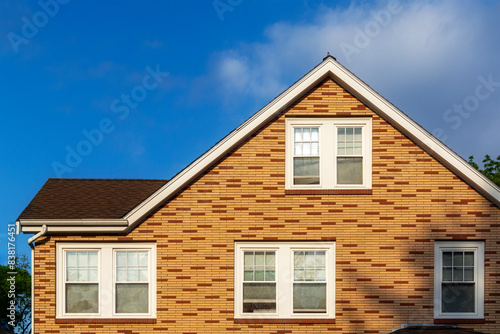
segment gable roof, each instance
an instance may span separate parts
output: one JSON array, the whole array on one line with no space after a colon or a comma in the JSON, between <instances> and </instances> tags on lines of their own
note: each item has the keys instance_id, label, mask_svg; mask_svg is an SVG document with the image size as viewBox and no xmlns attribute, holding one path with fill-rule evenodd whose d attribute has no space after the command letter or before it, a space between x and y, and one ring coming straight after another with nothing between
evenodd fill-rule
<instances>
[{"instance_id":1,"label":"gable roof","mask_svg":"<svg viewBox=\"0 0 500 334\"><path fill-rule=\"evenodd\" d=\"M242 124L157 190L133 208L121 218L127 221L127 226L123 232L128 232L141 222L143 218L174 196L197 177L217 162L227 153L285 109L325 78L330 77L351 94L416 143L424 150L444 165L497 206L500 207L500 188L415 122L339 63L331 56L326 56L321 63ZM28 232L24 227L24 222L20 220L22 230ZM42 225L38 225L40 230Z\"/></svg>"},{"instance_id":2,"label":"gable roof","mask_svg":"<svg viewBox=\"0 0 500 334\"><path fill-rule=\"evenodd\" d=\"M106 221L115 225L128 226L127 221L122 217L169 181L167 180L125 179L49 179L17 219L23 221L25 225L38 224L44 221L57 221L60 225L64 224L76 226L85 223L90 226L95 219L96 225L105 225Z\"/></svg>"}]
</instances>

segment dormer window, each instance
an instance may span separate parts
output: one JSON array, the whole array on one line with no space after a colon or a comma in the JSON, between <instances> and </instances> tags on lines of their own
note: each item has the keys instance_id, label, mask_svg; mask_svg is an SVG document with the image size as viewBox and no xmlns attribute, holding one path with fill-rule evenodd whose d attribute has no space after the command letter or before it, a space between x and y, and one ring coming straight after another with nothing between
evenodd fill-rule
<instances>
[{"instance_id":1,"label":"dormer window","mask_svg":"<svg viewBox=\"0 0 500 334\"><path fill-rule=\"evenodd\" d=\"M371 134L371 118L288 118L286 122L286 189L371 189Z\"/></svg>"}]
</instances>

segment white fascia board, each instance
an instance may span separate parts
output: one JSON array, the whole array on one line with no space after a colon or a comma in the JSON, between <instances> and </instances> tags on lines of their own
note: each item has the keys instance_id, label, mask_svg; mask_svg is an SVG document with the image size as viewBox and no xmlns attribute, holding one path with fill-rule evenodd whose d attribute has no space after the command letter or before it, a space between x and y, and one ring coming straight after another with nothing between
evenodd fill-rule
<instances>
[{"instance_id":1,"label":"white fascia board","mask_svg":"<svg viewBox=\"0 0 500 334\"><path fill-rule=\"evenodd\" d=\"M95 226L86 227L80 226L48 226L46 235L57 234L91 234L102 233L119 234L124 233L125 227L119 226L121 227ZM42 227L40 226L25 226L27 227L22 227L21 232L29 234L35 234L41 231Z\"/></svg>"},{"instance_id":2,"label":"white fascia board","mask_svg":"<svg viewBox=\"0 0 500 334\"><path fill-rule=\"evenodd\" d=\"M36 233L40 231L43 225L47 225L47 233L54 232L105 232L116 233L123 232L128 225L128 221L125 219L81 219L59 220L33 219L22 219L17 221L20 227L20 231L24 233Z\"/></svg>"},{"instance_id":3,"label":"white fascia board","mask_svg":"<svg viewBox=\"0 0 500 334\"><path fill-rule=\"evenodd\" d=\"M140 219L149 213L166 200L182 188L197 176L209 167L222 156L232 149L256 130L285 108L299 96L316 84L322 79L328 75L328 68L329 63L324 61L316 67L259 111L204 154L188 166L165 185L131 211L124 217L129 221L131 225L127 230L131 230Z\"/></svg>"},{"instance_id":4,"label":"white fascia board","mask_svg":"<svg viewBox=\"0 0 500 334\"><path fill-rule=\"evenodd\" d=\"M192 163L161 188L129 212L124 218L128 220L130 224L126 231L130 231L145 216L168 199L238 144L248 136L289 105L325 77L330 76L336 80L340 85L375 111L410 138L418 143L424 150L468 182L474 188L500 208L500 188L471 166L463 159L438 140L352 73L331 57L328 57L321 63L250 118L204 154Z\"/></svg>"}]
</instances>

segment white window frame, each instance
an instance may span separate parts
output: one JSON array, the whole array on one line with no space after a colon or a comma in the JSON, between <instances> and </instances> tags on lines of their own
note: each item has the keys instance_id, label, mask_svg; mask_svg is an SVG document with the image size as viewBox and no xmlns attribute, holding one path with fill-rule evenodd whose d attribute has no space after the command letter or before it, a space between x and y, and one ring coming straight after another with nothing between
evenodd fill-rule
<instances>
[{"instance_id":1,"label":"white window frame","mask_svg":"<svg viewBox=\"0 0 500 334\"><path fill-rule=\"evenodd\" d=\"M437 319L480 319L484 318L484 271L485 265L484 258L485 246L483 241L436 241L435 244L434 255L435 259L434 266L435 276L434 285L434 317ZM458 313L442 312L442 265L442 253L450 251L463 251L474 252L475 256L474 258L475 262L474 264L475 270L474 276L475 288L475 313Z\"/></svg>"},{"instance_id":2,"label":"white window frame","mask_svg":"<svg viewBox=\"0 0 500 334\"><path fill-rule=\"evenodd\" d=\"M56 248L56 318L156 318L156 243L140 243L124 242L122 243L57 243ZM148 282L149 294L148 298L149 304L149 313L125 314L115 312L115 299L116 251L148 251L149 280ZM98 285L99 313L65 313L65 278L66 258L65 254L69 251L98 251L98 274L99 278Z\"/></svg>"},{"instance_id":3,"label":"white window frame","mask_svg":"<svg viewBox=\"0 0 500 334\"><path fill-rule=\"evenodd\" d=\"M285 145L286 149L285 162L285 189L371 189L372 185L372 117L330 118L310 118L292 117L286 119L286 136ZM302 127L319 127L319 132L320 182L316 185L297 185L293 184L294 129ZM337 127L362 127L363 184L337 184Z\"/></svg>"},{"instance_id":4,"label":"white window frame","mask_svg":"<svg viewBox=\"0 0 500 334\"><path fill-rule=\"evenodd\" d=\"M234 314L235 318L243 319L334 319L335 315L335 242L235 242L235 261ZM327 298L326 305L326 313L293 313L293 251L326 251L326 294ZM277 288L276 299L276 313L243 313L243 271L244 260L243 256L245 251L271 251L276 250L276 282Z\"/></svg>"}]
</instances>

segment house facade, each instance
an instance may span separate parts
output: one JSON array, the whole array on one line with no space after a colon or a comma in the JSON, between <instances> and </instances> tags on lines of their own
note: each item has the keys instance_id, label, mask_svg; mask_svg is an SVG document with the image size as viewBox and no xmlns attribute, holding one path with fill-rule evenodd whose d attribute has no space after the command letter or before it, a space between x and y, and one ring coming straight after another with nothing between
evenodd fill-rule
<instances>
[{"instance_id":1,"label":"house facade","mask_svg":"<svg viewBox=\"0 0 500 334\"><path fill-rule=\"evenodd\" d=\"M228 333L389 333L405 324L453 324L487 333L500 332L500 294L496 285L500 279L500 189L338 63L329 55L314 69L171 180L49 180L18 219L21 232L36 234L34 244L34 333Z\"/></svg>"}]
</instances>

